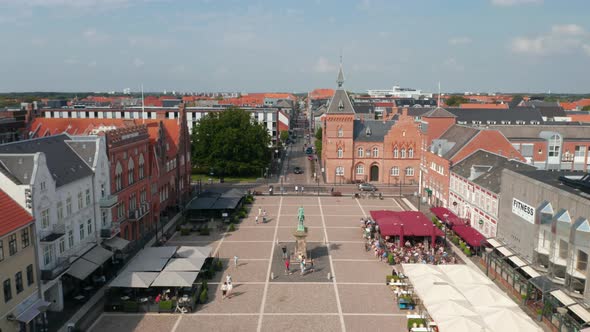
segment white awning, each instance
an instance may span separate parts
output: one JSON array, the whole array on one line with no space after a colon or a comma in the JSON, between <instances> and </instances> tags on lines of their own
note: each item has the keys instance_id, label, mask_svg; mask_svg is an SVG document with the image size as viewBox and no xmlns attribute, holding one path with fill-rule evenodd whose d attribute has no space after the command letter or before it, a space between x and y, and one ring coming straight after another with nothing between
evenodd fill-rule
<instances>
[{"instance_id":1,"label":"white awning","mask_svg":"<svg viewBox=\"0 0 590 332\"><path fill-rule=\"evenodd\" d=\"M155 280L159 273L157 272L133 272L125 271L110 283L109 287L130 288L149 288L153 281Z\"/></svg>"},{"instance_id":2,"label":"white awning","mask_svg":"<svg viewBox=\"0 0 590 332\"><path fill-rule=\"evenodd\" d=\"M129 243L129 241L118 236L104 241L103 244L115 250L122 250L126 248Z\"/></svg>"},{"instance_id":3,"label":"white awning","mask_svg":"<svg viewBox=\"0 0 590 332\"><path fill-rule=\"evenodd\" d=\"M101 265L113 256L113 252L105 249L104 248L100 246L96 246L88 252L83 255L82 257L87 260L98 265Z\"/></svg>"},{"instance_id":4,"label":"white awning","mask_svg":"<svg viewBox=\"0 0 590 332\"><path fill-rule=\"evenodd\" d=\"M168 263L164 269L164 271L200 271L202 267L205 262L205 258L172 258Z\"/></svg>"},{"instance_id":5,"label":"white awning","mask_svg":"<svg viewBox=\"0 0 590 332\"><path fill-rule=\"evenodd\" d=\"M133 259L125 269L125 271L142 272L160 272L168 262L168 258L150 258L146 256L138 257Z\"/></svg>"},{"instance_id":6,"label":"white awning","mask_svg":"<svg viewBox=\"0 0 590 332\"><path fill-rule=\"evenodd\" d=\"M191 287L198 276L198 272L172 272L164 271L159 274L150 287Z\"/></svg>"},{"instance_id":7,"label":"white awning","mask_svg":"<svg viewBox=\"0 0 590 332\"><path fill-rule=\"evenodd\" d=\"M495 239L492 238L490 239L485 240L494 248L500 247L504 245Z\"/></svg>"},{"instance_id":8,"label":"white awning","mask_svg":"<svg viewBox=\"0 0 590 332\"><path fill-rule=\"evenodd\" d=\"M517 256L512 256L508 258L510 259L509 260L515 264L517 268L523 267L524 266L529 265L529 264L521 259Z\"/></svg>"},{"instance_id":9,"label":"white awning","mask_svg":"<svg viewBox=\"0 0 590 332\"><path fill-rule=\"evenodd\" d=\"M497 250L505 257L509 257L515 255L515 254L508 249L509 248L503 247L497 247L496 250Z\"/></svg>"},{"instance_id":10,"label":"white awning","mask_svg":"<svg viewBox=\"0 0 590 332\"><path fill-rule=\"evenodd\" d=\"M140 258L144 257L153 258L164 258L168 259L172 257L175 253L177 249L177 247L173 246L166 246L164 247L150 247L143 249L138 253L136 257Z\"/></svg>"},{"instance_id":11,"label":"white awning","mask_svg":"<svg viewBox=\"0 0 590 332\"><path fill-rule=\"evenodd\" d=\"M568 306L576 303L575 301L561 290L555 290L549 293L556 298L563 306Z\"/></svg>"},{"instance_id":12,"label":"white awning","mask_svg":"<svg viewBox=\"0 0 590 332\"><path fill-rule=\"evenodd\" d=\"M586 323L590 322L590 313L584 308L579 304L575 304L566 308L571 311Z\"/></svg>"},{"instance_id":13,"label":"white awning","mask_svg":"<svg viewBox=\"0 0 590 332\"><path fill-rule=\"evenodd\" d=\"M80 280L84 280L93 272L100 266L90 261L80 258L74 262L66 273Z\"/></svg>"},{"instance_id":14,"label":"white awning","mask_svg":"<svg viewBox=\"0 0 590 332\"><path fill-rule=\"evenodd\" d=\"M180 258L205 258L210 257L212 251L212 247L208 246L199 247L187 246L180 246L176 252L176 256Z\"/></svg>"},{"instance_id":15,"label":"white awning","mask_svg":"<svg viewBox=\"0 0 590 332\"><path fill-rule=\"evenodd\" d=\"M540 275L538 272L531 267L529 266L525 266L521 268L522 271L529 275L531 279L537 277L541 276Z\"/></svg>"},{"instance_id":16,"label":"white awning","mask_svg":"<svg viewBox=\"0 0 590 332\"><path fill-rule=\"evenodd\" d=\"M16 316L16 320L23 323L27 324L41 313L41 312L46 310L46 309L51 303L48 302L41 299L39 299L36 301L30 306L25 310Z\"/></svg>"}]
</instances>

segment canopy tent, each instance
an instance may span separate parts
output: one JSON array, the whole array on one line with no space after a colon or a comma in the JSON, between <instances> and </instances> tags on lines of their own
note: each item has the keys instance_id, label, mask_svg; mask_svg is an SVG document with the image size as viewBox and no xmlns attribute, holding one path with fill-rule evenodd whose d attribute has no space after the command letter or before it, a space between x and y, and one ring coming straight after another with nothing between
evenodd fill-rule
<instances>
[{"instance_id":1,"label":"canopy tent","mask_svg":"<svg viewBox=\"0 0 590 332\"><path fill-rule=\"evenodd\" d=\"M475 331L480 332L490 332L496 330L489 329L485 326L485 322L478 316L473 317L471 316L461 317L463 316L456 316L448 319L440 320L437 321L437 325L440 331L465 332L471 332Z\"/></svg>"},{"instance_id":2,"label":"canopy tent","mask_svg":"<svg viewBox=\"0 0 590 332\"><path fill-rule=\"evenodd\" d=\"M139 272L125 271L110 283L109 287L128 288L149 288L153 281L155 280L159 273L157 272Z\"/></svg>"},{"instance_id":3,"label":"canopy tent","mask_svg":"<svg viewBox=\"0 0 590 332\"><path fill-rule=\"evenodd\" d=\"M531 279L536 278L541 276L539 273L530 266L525 266L520 268L522 269L521 270L531 278Z\"/></svg>"},{"instance_id":4,"label":"canopy tent","mask_svg":"<svg viewBox=\"0 0 590 332\"><path fill-rule=\"evenodd\" d=\"M454 265L450 268L451 265L442 265L438 267L446 273L443 275L453 283L456 284L462 283L467 284L477 284L484 285L493 283L490 279L478 270L470 268L466 265Z\"/></svg>"},{"instance_id":5,"label":"canopy tent","mask_svg":"<svg viewBox=\"0 0 590 332\"><path fill-rule=\"evenodd\" d=\"M447 283L425 283L419 286L421 287L416 287L416 291L419 295L423 302L430 305L443 302L444 303L448 303L448 301L464 301L465 299L463 295L453 284Z\"/></svg>"},{"instance_id":6,"label":"canopy tent","mask_svg":"<svg viewBox=\"0 0 590 332\"><path fill-rule=\"evenodd\" d=\"M103 244L108 247L115 250L124 250L127 246L129 243L129 241L118 236L104 241Z\"/></svg>"},{"instance_id":7,"label":"canopy tent","mask_svg":"<svg viewBox=\"0 0 590 332\"><path fill-rule=\"evenodd\" d=\"M508 257L516 255L506 247L497 247L496 250L504 257Z\"/></svg>"},{"instance_id":8,"label":"canopy tent","mask_svg":"<svg viewBox=\"0 0 590 332\"><path fill-rule=\"evenodd\" d=\"M486 240L493 248L495 248L500 247L505 245L503 244L497 240L493 238L490 238Z\"/></svg>"},{"instance_id":9,"label":"canopy tent","mask_svg":"<svg viewBox=\"0 0 590 332\"><path fill-rule=\"evenodd\" d=\"M590 312L583 307L579 304L575 304L566 308L573 313L578 317L584 322L584 325L588 323L590 323Z\"/></svg>"},{"instance_id":10,"label":"canopy tent","mask_svg":"<svg viewBox=\"0 0 590 332\"><path fill-rule=\"evenodd\" d=\"M151 286L154 287L191 287L198 276L198 272L183 272L169 271L161 272L153 282Z\"/></svg>"},{"instance_id":11,"label":"canopy tent","mask_svg":"<svg viewBox=\"0 0 590 332\"><path fill-rule=\"evenodd\" d=\"M200 271L202 267L205 262L205 258L172 258L165 267L163 271Z\"/></svg>"},{"instance_id":12,"label":"canopy tent","mask_svg":"<svg viewBox=\"0 0 590 332\"><path fill-rule=\"evenodd\" d=\"M499 308L489 307L487 308L479 308L477 309L488 326L493 326L495 331L507 331L532 332L541 331L540 327L536 324L521 310L514 310L514 308Z\"/></svg>"},{"instance_id":13,"label":"canopy tent","mask_svg":"<svg viewBox=\"0 0 590 332\"><path fill-rule=\"evenodd\" d=\"M405 211L397 212L386 210L370 211L371 216L379 226L379 230L382 236L400 236L400 242L403 242L405 236L431 237L433 245L437 236L444 237L444 233L433 224L423 213L415 211Z\"/></svg>"},{"instance_id":14,"label":"canopy tent","mask_svg":"<svg viewBox=\"0 0 590 332\"><path fill-rule=\"evenodd\" d=\"M469 302L461 300L455 301L441 302L430 305L428 309L428 312L432 318L436 321L442 320L446 317L453 316L478 316Z\"/></svg>"},{"instance_id":15,"label":"canopy tent","mask_svg":"<svg viewBox=\"0 0 590 332\"><path fill-rule=\"evenodd\" d=\"M162 247L150 247L142 249L137 255L136 257L141 258L139 257L156 258L164 258L168 259L172 257L175 253L177 249L177 247L173 246L164 246Z\"/></svg>"},{"instance_id":16,"label":"canopy tent","mask_svg":"<svg viewBox=\"0 0 590 332\"><path fill-rule=\"evenodd\" d=\"M404 264L403 267L404 274L411 275L414 277L425 275L435 275L442 276L443 274L439 268L440 266L433 265L429 264Z\"/></svg>"},{"instance_id":17,"label":"canopy tent","mask_svg":"<svg viewBox=\"0 0 590 332\"><path fill-rule=\"evenodd\" d=\"M576 303L576 301L575 301L561 290L555 290L550 292L550 294L554 297L560 302L561 302L562 306L568 306Z\"/></svg>"},{"instance_id":18,"label":"canopy tent","mask_svg":"<svg viewBox=\"0 0 590 332\"><path fill-rule=\"evenodd\" d=\"M167 258L150 258L146 256L138 257L133 259L125 269L125 271L144 272L158 272L162 271L165 265L167 264L168 260Z\"/></svg>"},{"instance_id":19,"label":"canopy tent","mask_svg":"<svg viewBox=\"0 0 590 332\"><path fill-rule=\"evenodd\" d=\"M175 257L182 258L205 258L210 257L212 251L212 247L208 246L198 247L184 246L180 246L176 252L176 253Z\"/></svg>"},{"instance_id":20,"label":"canopy tent","mask_svg":"<svg viewBox=\"0 0 590 332\"><path fill-rule=\"evenodd\" d=\"M66 273L80 280L84 280L93 272L100 266L90 261L80 258L74 262Z\"/></svg>"},{"instance_id":21,"label":"canopy tent","mask_svg":"<svg viewBox=\"0 0 590 332\"><path fill-rule=\"evenodd\" d=\"M42 299L38 299L27 307L23 309L24 308L18 308L22 306L16 307L14 313L17 321L27 324L40 314L42 312L46 311L48 306L52 304ZM21 311L18 310L21 309Z\"/></svg>"},{"instance_id":22,"label":"canopy tent","mask_svg":"<svg viewBox=\"0 0 590 332\"><path fill-rule=\"evenodd\" d=\"M474 247L478 247L482 245L485 238L480 232L473 228L469 225L465 224L458 224L453 227L453 231L466 242L469 246Z\"/></svg>"},{"instance_id":23,"label":"canopy tent","mask_svg":"<svg viewBox=\"0 0 590 332\"><path fill-rule=\"evenodd\" d=\"M521 259L517 256L512 256L507 259L514 264L517 268L520 268L524 266L528 265L530 264L526 262Z\"/></svg>"},{"instance_id":24,"label":"canopy tent","mask_svg":"<svg viewBox=\"0 0 590 332\"><path fill-rule=\"evenodd\" d=\"M469 284L458 284L459 289L460 288L467 299L473 306L478 307L492 306L495 307L517 307L517 304L500 291L494 284L477 285Z\"/></svg>"},{"instance_id":25,"label":"canopy tent","mask_svg":"<svg viewBox=\"0 0 590 332\"><path fill-rule=\"evenodd\" d=\"M460 218L454 213L446 208L442 207L434 207L429 210L437 217L437 218L443 222L448 225L454 226L455 225L461 225L466 223L466 219Z\"/></svg>"},{"instance_id":26,"label":"canopy tent","mask_svg":"<svg viewBox=\"0 0 590 332\"><path fill-rule=\"evenodd\" d=\"M82 258L83 258L95 264L100 265L101 265L113 256L113 252L103 248L103 247L99 246L95 246L95 247L83 255Z\"/></svg>"}]
</instances>

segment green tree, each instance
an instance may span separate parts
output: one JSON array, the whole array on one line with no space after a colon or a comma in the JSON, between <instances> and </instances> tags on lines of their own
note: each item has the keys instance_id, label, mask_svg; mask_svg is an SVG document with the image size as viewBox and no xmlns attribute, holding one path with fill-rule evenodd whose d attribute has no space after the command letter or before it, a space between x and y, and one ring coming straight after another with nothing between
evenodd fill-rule
<instances>
[{"instance_id":1,"label":"green tree","mask_svg":"<svg viewBox=\"0 0 590 332\"><path fill-rule=\"evenodd\" d=\"M445 102L447 106L458 106L463 103L467 103L468 101L467 99L462 96L457 95L453 95L446 99Z\"/></svg>"},{"instance_id":2,"label":"green tree","mask_svg":"<svg viewBox=\"0 0 590 332\"><path fill-rule=\"evenodd\" d=\"M316 155L317 155L319 159L321 157L322 147L322 134L323 136L322 128L320 127L316 130L315 137L316 139L314 143L316 151Z\"/></svg>"},{"instance_id":3,"label":"green tree","mask_svg":"<svg viewBox=\"0 0 590 332\"><path fill-rule=\"evenodd\" d=\"M584 111L590 111L590 105L586 105L588 106L585 106L581 109Z\"/></svg>"},{"instance_id":4,"label":"green tree","mask_svg":"<svg viewBox=\"0 0 590 332\"><path fill-rule=\"evenodd\" d=\"M201 173L212 172L216 175L225 176L223 175L245 176L259 174L261 168L266 167L270 158L269 144L271 140L267 130L263 125L253 120L249 113L241 109L231 108L221 112L213 112L208 114L195 124L191 137L192 143L192 161L196 171Z\"/></svg>"},{"instance_id":5,"label":"green tree","mask_svg":"<svg viewBox=\"0 0 590 332\"><path fill-rule=\"evenodd\" d=\"M289 132L285 130L280 132L280 138L281 142L285 143L286 141L289 137Z\"/></svg>"}]
</instances>

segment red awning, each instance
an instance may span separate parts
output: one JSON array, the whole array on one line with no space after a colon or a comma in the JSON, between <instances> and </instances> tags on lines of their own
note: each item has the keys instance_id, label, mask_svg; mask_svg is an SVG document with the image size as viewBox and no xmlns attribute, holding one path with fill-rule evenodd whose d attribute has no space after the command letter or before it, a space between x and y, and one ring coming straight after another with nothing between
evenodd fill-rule
<instances>
[{"instance_id":1,"label":"red awning","mask_svg":"<svg viewBox=\"0 0 590 332\"><path fill-rule=\"evenodd\" d=\"M407 211L397 212L385 210L370 211L371 216L379 226L379 230L382 236L444 236L444 233L440 229L436 228L433 224L423 213L414 211Z\"/></svg>"},{"instance_id":2,"label":"red awning","mask_svg":"<svg viewBox=\"0 0 590 332\"><path fill-rule=\"evenodd\" d=\"M471 247L478 247L482 245L482 241L486 239L483 235L469 225L461 224L463 225L455 225L452 230L461 238Z\"/></svg>"},{"instance_id":3,"label":"red awning","mask_svg":"<svg viewBox=\"0 0 590 332\"><path fill-rule=\"evenodd\" d=\"M434 207L429 210L438 218L438 219L445 223L449 225L457 225L464 224L466 223L465 219L461 218L460 218L454 213L446 208L442 207Z\"/></svg>"}]
</instances>

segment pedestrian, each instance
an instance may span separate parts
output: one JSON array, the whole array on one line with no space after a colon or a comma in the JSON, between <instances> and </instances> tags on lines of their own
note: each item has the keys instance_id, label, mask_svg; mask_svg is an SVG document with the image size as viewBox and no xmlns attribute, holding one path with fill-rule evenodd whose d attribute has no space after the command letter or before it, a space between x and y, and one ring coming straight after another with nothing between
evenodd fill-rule
<instances>
[{"instance_id":1,"label":"pedestrian","mask_svg":"<svg viewBox=\"0 0 590 332\"><path fill-rule=\"evenodd\" d=\"M290 274L290 261L289 259L285 259L285 266L286 268L285 272L286 276L288 274Z\"/></svg>"},{"instance_id":2,"label":"pedestrian","mask_svg":"<svg viewBox=\"0 0 590 332\"><path fill-rule=\"evenodd\" d=\"M262 213L263 217L265 217L267 216L267 213L265 209L263 211L263 215Z\"/></svg>"},{"instance_id":3,"label":"pedestrian","mask_svg":"<svg viewBox=\"0 0 590 332\"><path fill-rule=\"evenodd\" d=\"M231 298L233 295L232 296L233 287L233 283L229 283L227 289L227 298Z\"/></svg>"},{"instance_id":4,"label":"pedestrian","mask_svg":"<svg viewBox=\"0 0 590 332\"><path fill-rule=\"evenodd\" d=\"M225 299L227 296L228 286L227 282L224 282L224 283L221 288L222 294L222 299Z\"/></svg>"},{"instance_id":5,"label":"pedestrian","mask_svg":"<svg viewBox=\"0 0 590 332\"><path fill-rule=\"evenodd\" d=\"M255 223L258 224L259 222L259 216L256 216L255 219Z\"/></svg>"},{"instance_id":6,"label":"pedestrian","mask_svg":"<svg viewBox=\"0 0 590 332\"><path fill-rule=\"evenodd\" d=\"M315 271L314 268L314 260L312 259L310 259L310 266L309 271L313 272Z\"/></svg>"},{"instance_id":7,"label":"pedestrian","mask_svg":"<svg viewBox=\"0 0 590 332\"><path fill-rule=\"evenodd\" d=\"M233 281L231 275L228 274L226 277L226 283L228 284L232 284Z\"/></svg>"},{"instance_id":8,"label":"pedestrian","mask_svg":"<svg viewBox=\"0 0 590 332\"><path fill-rule=\"evenodd\" d=\"M305 259L302 259L300 263L300 275L303 275L305 272Z\"/></svg>"},{"instance_id":9,"label":"pedestrian","mask_svg":"<svg viewBox=\"0 0 590 332\"><path fill-rule=\"evenodd\" d=\"M234 265L237 270L238 267L238 257L236 254L234 257Z\"/></svg>"},{"instance_id":10,"label":"pedestrian","mask_svg":"<svg viewBox=\"0 0 590 332\"><path fill-rule=\"evenodd\" d=\"M295 189L296 194L298 194L298 189L299 189L297 185L296 184Z\"/></svg>"},{"instance_id":11,"label":"pedestrian","mask_svg":"<svg viewBox=\"0 0 590 332\"><path fill-rule=\"evenodd\" d=\"M262 212L262 208L260 207L259 206L258 212L258 216L260 216Z\"/></svg>"},{"instance_id":12,"label":"pedestrian","mask_svg":"<svg viewBox=\"0 0 590 332\"><path fill-rule=\"evenodd\" d=\"M301 186L301 192L303 195L304 190L304 186Z\"/></svg>"},{"instance_id":13,"label":"pedestrian","mask_svg":"<svg viewBox=\"0 0 590 332\"><path fill-rule=\"evenodd\" d=\"M335 192L334 191L334 187L331 188L331 193Z\"/></svg>"}]
</instances>

